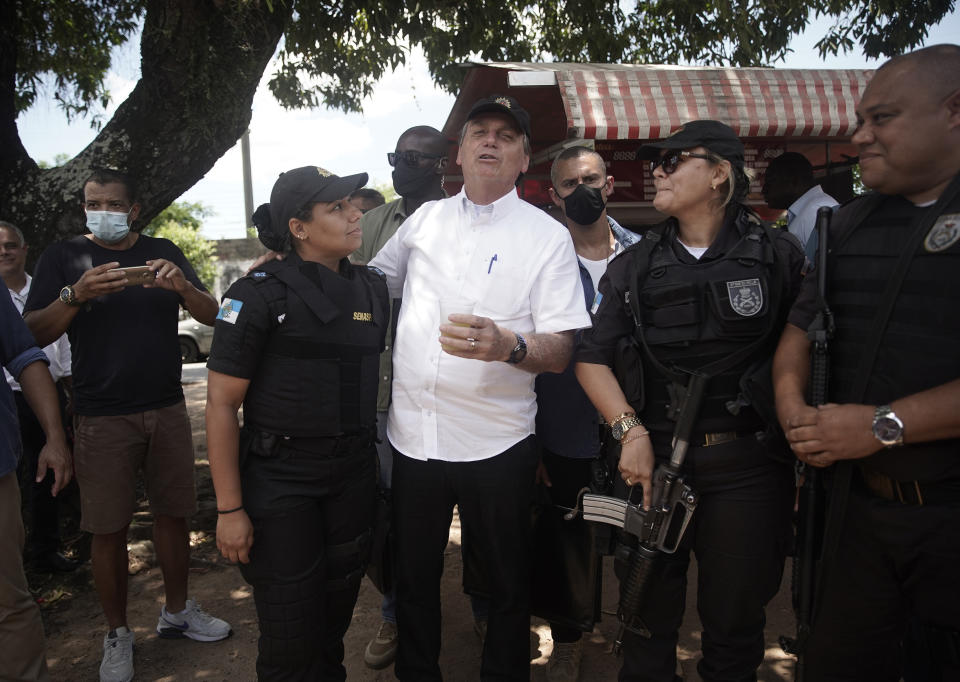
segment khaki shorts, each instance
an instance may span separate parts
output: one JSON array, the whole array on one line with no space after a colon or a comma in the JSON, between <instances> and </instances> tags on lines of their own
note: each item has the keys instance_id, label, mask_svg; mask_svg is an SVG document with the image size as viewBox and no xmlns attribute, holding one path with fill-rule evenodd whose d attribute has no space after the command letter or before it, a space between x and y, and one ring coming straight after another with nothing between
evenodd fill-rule
<instances>
[{"instance_id":1,"label":"khaki shorts","mask_svg":"<svg viewBox=\"0 0 960 682\"><path fill-rule=\"evenodd\" d=\"M128 415L106 416L76 416L75 421L75 470L81 496L82 529L95 534L108 534L122 530L132 520L136 505L136 481L138 471L142 469L151 510L155 516L189 517L196 511L196 496L194 480L194 455L190 424L185 402L181 401L171 406Z\"/></svg>"}]
</instances>

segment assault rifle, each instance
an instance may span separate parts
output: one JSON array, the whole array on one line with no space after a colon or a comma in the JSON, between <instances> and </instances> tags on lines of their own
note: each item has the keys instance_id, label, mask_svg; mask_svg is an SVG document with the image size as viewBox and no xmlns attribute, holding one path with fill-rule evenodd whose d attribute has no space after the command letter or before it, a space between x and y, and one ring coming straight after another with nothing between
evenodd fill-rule
<instances>
[{"instance_id":1,"label":"assault rifle","mask_svg":"<svg viewBox=\"0 0 960 682\"><path fill-rule=\"evenodd\" d=\"M792 580L792 598L797 621L796 638L780 636L780 644L785 652L796 656L795 681L804 681L804 652L810 633L815 598L817 570L819 565L825 515L825 495L819 470L814 467L807 467L798 461L796 470L803 480L798 502L798 520ZM810 342L810 377L808 389L808 403L815 407L826 403L828 398L829 344L835 330L833 317L826 300L827 240L833 209L821 206L817 213L816 229L818 238L815 274L817 278L819 309L806 334Z\"/></svg>"},{"instance_id":2,"label":"assault rifle","mask_svg":"<svg viewBox=\"0 0 960 682\"><path fill-rule=\"evenodd\" d=\"M702 399L707 376L691 372L687 385L676 387L682 392L669 462L658 466L653 475L651 507L646 511L642 505L618 498L593 494L582 494L581 501L584 519L616 526L638 539L636 550L620 544L616 555L627 562L627 573L621 582L620 599L617 616L621 626L612 651L619 656L627 630L649 639L651 633L639 616L656 560L661 553L675 553L699 500L696 492L683 481L681 470L689 445L691 434Z\"/></svg>"}]
</instances>

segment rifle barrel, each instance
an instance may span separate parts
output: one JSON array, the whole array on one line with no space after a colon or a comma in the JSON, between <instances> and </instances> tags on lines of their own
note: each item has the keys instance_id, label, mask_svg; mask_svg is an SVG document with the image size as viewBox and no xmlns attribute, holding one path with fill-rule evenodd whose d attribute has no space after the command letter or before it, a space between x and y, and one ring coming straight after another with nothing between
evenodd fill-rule
<instances>
[{"instance_id":1,"label":"rifle barrel","mask_svg":"<svg viewBox=\"0 0 960 682\"><path fill-rule=\"evenodd\" d=\"M794 560L798 564L794 568L797 626L797 636L793 641L785 640L797 657L795 680L805 682L804 651L810 632L815 600L818 547L821 540L819 512L823 504L821 476L817 468L803 467L804 481L798 500L797 554ZM827 275L828 233L833 208L821 207L817 212L816 228L818 240L816 271L820 309L808 330L808 337L811 341L810 356L809 401L812 406L822 405L828 401L829 364L828 346L833 332L833 319L826 299Z\"/></svg>"}]
</instances>

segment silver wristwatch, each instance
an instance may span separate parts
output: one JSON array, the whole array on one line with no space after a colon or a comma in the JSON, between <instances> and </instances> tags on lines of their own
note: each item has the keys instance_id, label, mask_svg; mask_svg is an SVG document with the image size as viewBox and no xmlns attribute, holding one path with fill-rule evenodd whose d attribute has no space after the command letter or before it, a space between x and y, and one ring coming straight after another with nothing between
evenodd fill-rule
<instances>
[{"instance_id":1,"label":"silver wristwatch","mask_svg":"<svg viewBox=\"0 0 960 682\"><path fill-rule=\"evenodd\" d=\"M873 435L886 447L898 446L903 444L903 432L904 426L902 420L895 414L890 405L881 405L876 408L872 428Z\"/></svg>"}]
</instances>

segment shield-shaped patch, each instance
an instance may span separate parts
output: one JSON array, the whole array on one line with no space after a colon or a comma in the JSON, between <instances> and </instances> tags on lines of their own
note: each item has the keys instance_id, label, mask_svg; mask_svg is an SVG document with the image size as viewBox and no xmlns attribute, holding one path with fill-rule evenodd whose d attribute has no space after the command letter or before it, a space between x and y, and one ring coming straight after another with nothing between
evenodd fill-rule
<instances>
[{"instance_id":1,"label":"shield-shaped patch","mask_svg":"<svg viewBox=\"0 0 960 682\"><path fill-rule=\"evenodd\" d=\"M947 214L939 217L925 238L924 243L925 250L930 253L934 253L946 250L955 244L960 238L960 214Z\"/></svg>"},{"instance_id":2,"label":"shield-shaped patch","mask_svg":"<svg viewBox=\"0 0 960 682\"><path fill-rule=\"evenodd\" d=\"M760 312L763 306L763 294L759 278L753 278L744 280L730 281L726 283L730 303L733 310L739 315L750 318Z\"/></svg>"}]
</instances>

